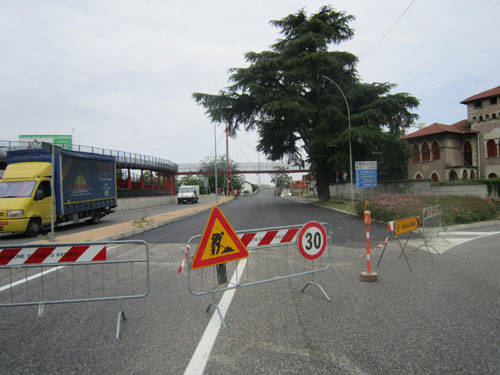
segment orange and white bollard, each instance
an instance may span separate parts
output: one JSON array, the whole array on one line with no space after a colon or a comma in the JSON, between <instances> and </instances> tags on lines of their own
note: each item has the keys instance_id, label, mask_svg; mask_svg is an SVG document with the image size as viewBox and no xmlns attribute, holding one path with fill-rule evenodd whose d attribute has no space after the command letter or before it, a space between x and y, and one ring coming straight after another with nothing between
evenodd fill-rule
<instances>
[{"instance_id":1,"label":"orange and white bollard","mask_svg":"<svg viewBox=\"0 0 500 375\"><path fill-rule=\"evenodd\" d=\"M364 222L366 226L366 254L367 272L361 272L360 276L360 280L366 282L373 282L377 281L378 277L377 273L371 271L370 262L370 234L371 212L368 210L364 210ZM366 203L366 208L368 206Z\"/></svg>"}]
</instances>

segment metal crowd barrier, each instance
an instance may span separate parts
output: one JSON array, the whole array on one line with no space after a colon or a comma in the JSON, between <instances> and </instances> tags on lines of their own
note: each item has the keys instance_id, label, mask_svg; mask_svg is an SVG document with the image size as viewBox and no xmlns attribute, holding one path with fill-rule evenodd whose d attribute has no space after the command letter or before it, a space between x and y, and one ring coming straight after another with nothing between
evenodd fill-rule
<instances>
[{"instance_id":1,"label":"metal crowd barrier","mask_svg":"<svg viewBox=\"0 0 500 375\"><path fill-rule=\"evenodd\" d=\"M430 254L430 247L437 253L439 253L435 247L430 243L433 239L437 238L441 238L447 242L445 238L440 236L440 232L442 231L442 208L440 204L435 206L427 207L423 209L421 218L421 222L420 233L424 242L416 248L418 249L425 246Z\"/></svg>"},{"instance_id":2,"label":"metal crowd barrier","mask_svg":"<svg viewBox=\"0 0 500 375\"><path fill-rule=\"evenodd\" d=\"M0 307L8 307L38 305L38 316L42 315L45 305L55 304L135 299L146 297L150 291L149 245L145 241L137 240L111 241L74 243L26 244L0 247L0 284ZM121 246L132 245L143 245L144 249L138 258L135 257L136 251L128 249L115 249L111 250L107 247L112 244ZM116 332L116 339L119 338L121 320L126 319L122 304L117 317ZM134 259L130 256L134 251Z\"/></svg>"},{"instance_id":3,"label":"metal crowd barrier","mask_svg":"<svg viewBox=\"0 0 500 375\"><path fill-rule=\"evenodd\" d=\"M184 250L188 264L187 285L191 294L198 296L211 295L212 300L207 309L207 313L213 306L218 312L223 326L226 327L222 313L215 299L215 294L233 289L260 285L277 281L304 276L311 276L300 291L304 292L308 286L316 286L329 302L329 297L321 285L314 278L315 274L329 269L331 262L331 236L329 224L321 223L327 232L326 248L320 257L314 260L305 259L299 252L297 248L297 236L303 225L285 226L236 231L236 233L249 252L249 256L238 262L234 261L223 264L227 267L227 274L233 275L230 281L221 283L221 278L216 266L197 269L191 267L195 254L191 249L196 249L203 235L197 235L190 238ZM245 262L242 273L238 266L241 262Z\"/></svg>"}]
</instances>

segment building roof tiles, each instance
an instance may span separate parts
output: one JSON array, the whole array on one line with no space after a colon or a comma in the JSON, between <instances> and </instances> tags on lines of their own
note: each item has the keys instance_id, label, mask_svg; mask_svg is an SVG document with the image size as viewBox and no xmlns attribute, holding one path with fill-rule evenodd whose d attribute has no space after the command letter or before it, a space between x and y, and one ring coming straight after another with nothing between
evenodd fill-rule
<instances>
[{"instance_id":1,"label":"building roof tiles","mask_svg":"<svg viewBox=\"0 0 500 375\"><path fill-rule=\"evenodd\" d=\"M467 104L474 101L491 97L499 96L500 94L500 86L498 86L494 88L480 93L472 96L468 98L461 101L461 104Z\"/></svg>"},{"instance_id":2,"label":"building roof tiles","mask_svg":"<svg viewBox=\"0 0 500 375\"><path fill-rule=\"evenodd\" d=\"M442 133L449 133L468 134L477 133L477 131L470 129L470 122L467 120L462 120L454 124L448 125L439 123L435 123L419 130L402 137L402 139L409 139L431 135Z\"/></svg>"}]
</instances>

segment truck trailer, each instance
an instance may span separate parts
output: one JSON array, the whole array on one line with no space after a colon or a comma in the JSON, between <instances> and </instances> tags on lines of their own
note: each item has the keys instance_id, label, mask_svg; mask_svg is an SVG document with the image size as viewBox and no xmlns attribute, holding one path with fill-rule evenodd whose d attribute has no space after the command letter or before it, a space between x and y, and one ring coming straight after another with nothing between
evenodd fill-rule
<instances>
[{"instance_id":1,"label":"truck trailer","mask_svg":"<svg viewBox=\"0 0 500 375\"><path fill-rule=\"evenodd\" d=\"M38 234L44 227L50 227L52 214L56 226L82 222L98 223L102 217L110 213L117 204L116 173L116 164L115 157L111 156L65 150L55 147L52 153L49 144L49 149L35 149L15 150L7 152L7 165L3 177L0 181L0 233L25 233L31 236ZM52 166L52 157L55 162Z\"/></svg>"}]
</instances>

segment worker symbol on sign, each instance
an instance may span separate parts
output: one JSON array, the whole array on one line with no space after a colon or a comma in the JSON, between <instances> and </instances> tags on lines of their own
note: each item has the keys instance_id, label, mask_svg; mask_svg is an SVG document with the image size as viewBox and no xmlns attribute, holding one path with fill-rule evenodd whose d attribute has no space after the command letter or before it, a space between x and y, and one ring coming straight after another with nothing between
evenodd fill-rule
<instances>
[{"instance_id":1,"label":"worker symbol on sign","mask_svg":"<svg viewBox=\"0 0 500 375\"><path fill-rule=\"evenodd\" d=\"M211 242L211 255L215 255L219 254L221 248L222 238L223 234L224 236L224 232L219 232L221 233L212 233ZM236 251L228 246L223 248L222 254L223 254Z\"/></svg>"}]
</instances>

